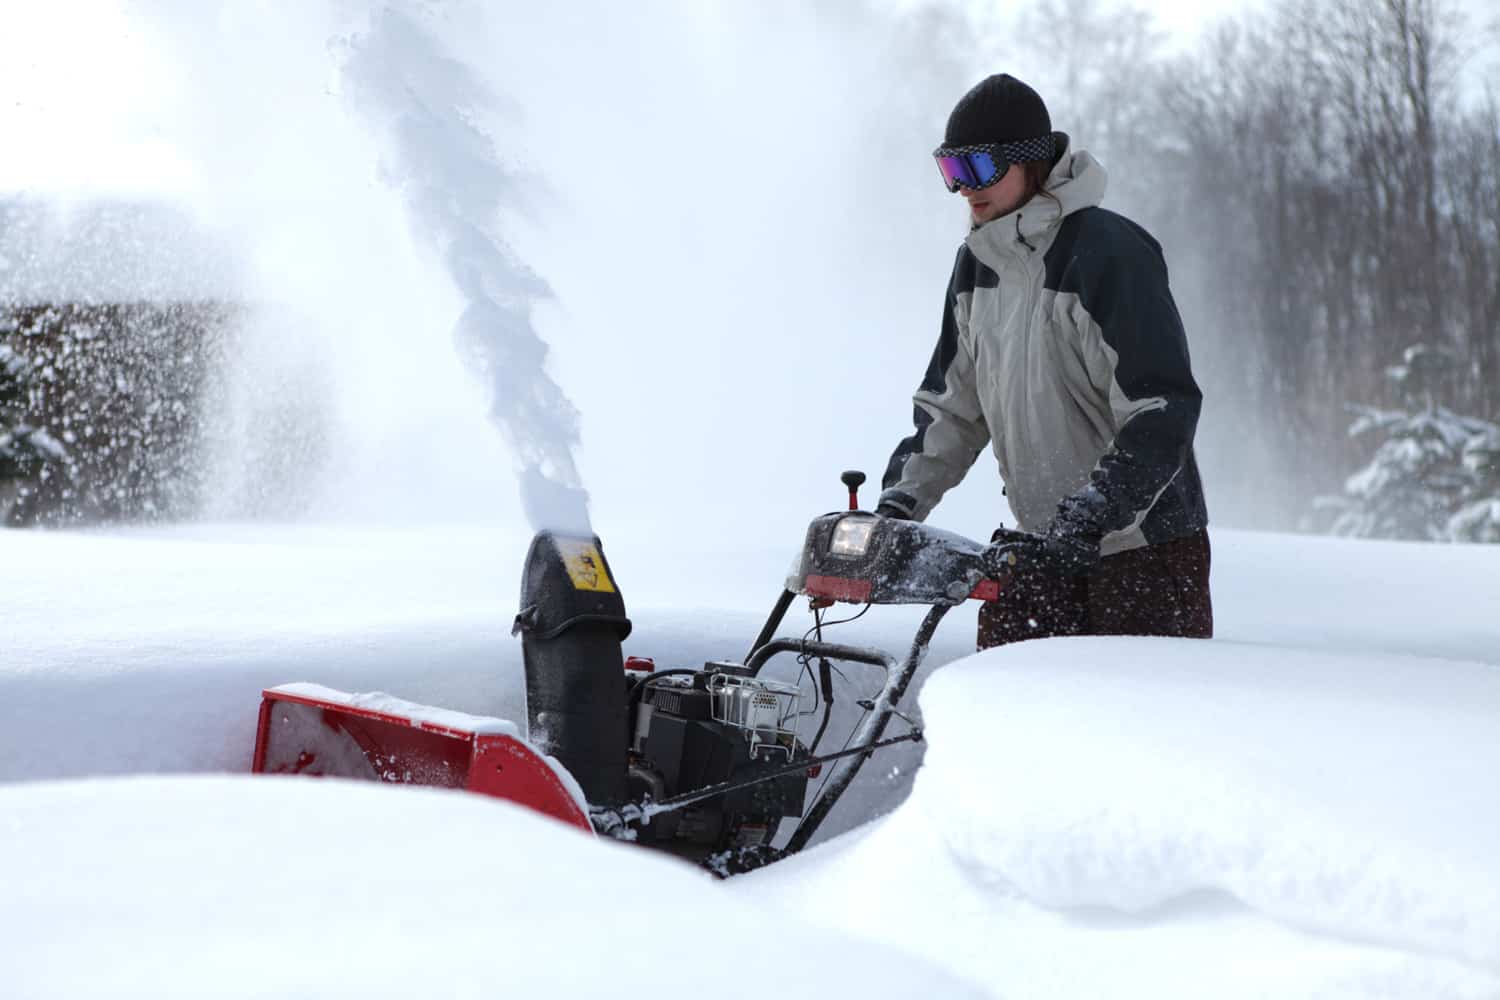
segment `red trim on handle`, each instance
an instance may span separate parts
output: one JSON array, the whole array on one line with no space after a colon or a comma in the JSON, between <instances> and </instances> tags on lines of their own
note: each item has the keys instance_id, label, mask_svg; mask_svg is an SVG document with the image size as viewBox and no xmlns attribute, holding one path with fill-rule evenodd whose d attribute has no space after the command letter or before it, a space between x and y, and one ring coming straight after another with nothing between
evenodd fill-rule
<instances>
[{"instance_id":1,"label":"red trim on handle","mask_svg":"<svg viewBox=\"0 0 1500 1000\"><path fill-rule=\"evenodd\" d=\"M986 579L979 582L974 588L970 595L970 599L985 601L994 601L999 599L1001 588L1000 584L997 580Z\"/></svg>"},{"instance_id":2,"label":"red trim on handle","mask_svg":"<svg viewBox=\"0 0 1500 1000\"><path fill-rule=\"evenodd\" d=\"M872 581L809 574L804 583L804 593L809 597L857 603L868 603L873 589ZM979 582L970 593L969 599L983 601L994 601L1000 598L1002 586L999 581L987 579Z\"/></svg>"},{"instance_id":3,"label":"red trim on handle","mask_svg":"<svg viewBox=\"0 0 1500 1000\"><path fill-rule=\"evenodd\" d=\"M821 597L856 603L868 603L872 588L872 581L816 575L808 575L804 585L804 592L810 597Z\"/></svg>"}]
</instances>

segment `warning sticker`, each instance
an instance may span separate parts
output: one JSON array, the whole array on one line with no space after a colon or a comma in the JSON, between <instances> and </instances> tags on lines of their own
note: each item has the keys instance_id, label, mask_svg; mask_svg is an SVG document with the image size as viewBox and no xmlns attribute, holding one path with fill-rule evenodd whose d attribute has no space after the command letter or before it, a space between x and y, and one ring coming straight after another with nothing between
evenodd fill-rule
<instances>
[{"instance_id":1,"label":"warning sticker","mask_svg":"<svg viewBox=\"0 0 1500 1000\"><path fill-rule=\"evenodd\" d=\"M579 590L614 593L615 588L605 567L602 555L592 542L558 539L557 544L573 586Z\"/></svg>"}]
</instances>

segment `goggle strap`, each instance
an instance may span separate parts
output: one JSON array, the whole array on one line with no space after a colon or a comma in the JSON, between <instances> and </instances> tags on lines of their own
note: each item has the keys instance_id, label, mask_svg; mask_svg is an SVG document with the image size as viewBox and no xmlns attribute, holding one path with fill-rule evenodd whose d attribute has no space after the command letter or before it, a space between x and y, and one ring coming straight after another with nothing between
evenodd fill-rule
<instances>
[{"instance_id":1,"label":"goggle strap","mask_svg":"<svg viewBox=\"0 0 1500 1000\"><path fill-rule=\"evenodd\" d=\"M997 144L981 144L952 147L940 147L934 151L934 157L967 155L975 153L988 153L1009 163L1021 163L1039 160L1051 159L1055 153L1055 143L1052 134L1029 139Z\"/></svg>"}]
</instances>

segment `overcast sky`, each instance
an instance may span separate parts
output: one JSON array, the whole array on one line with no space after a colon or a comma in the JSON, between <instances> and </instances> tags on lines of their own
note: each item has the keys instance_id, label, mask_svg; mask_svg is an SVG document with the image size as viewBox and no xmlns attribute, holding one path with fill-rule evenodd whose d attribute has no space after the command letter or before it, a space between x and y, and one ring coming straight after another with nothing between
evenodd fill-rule
<instances>
[{"instance_id":1,"label":"overcast sky","mask_svg":"<svg viewBox=\"0 0 1500 1000\"><path fill-rule=\"evenodd\" d=\"M194 82L180 79L151 28L182 5L176 0L0 0L0 136L5 137L0 162L0 190L174 192L196 183L192 165L163 135L160 117ZM1266 0L1155 0L1147 5L1175 43L1188 44L1207 27L1226 16L1264 7ZM1455 0L1477 22L1496 19L1493 0ZM272 3L229 2L217 5L220 10L275 7ZM342 8L358 6L346 0L330 0ZM929 0L891 0L904 6ZM588 2L573 7L587 11Z\"/></svg>"},{"instance_id":2,"label":"overcast sky","mask_svg":"<svg viewBox=\"0 0 1500 1000\"><path fill-rule=\"evenodd\" d=\"M0 0L0 136L5 137L0 160L0 192L22 190L61 192L175 192L197 182L191 163L166 139L160 118L195 83L179 78L170 59L165 58L149 26L173 6L171 0L48 0ZM1214 19L1259 4L1260 0L1159 0L1150 5L1162 25L1178 39L1189 39ZM225 8L267 5L230 3Z\"/></svg>"}]
</instances>

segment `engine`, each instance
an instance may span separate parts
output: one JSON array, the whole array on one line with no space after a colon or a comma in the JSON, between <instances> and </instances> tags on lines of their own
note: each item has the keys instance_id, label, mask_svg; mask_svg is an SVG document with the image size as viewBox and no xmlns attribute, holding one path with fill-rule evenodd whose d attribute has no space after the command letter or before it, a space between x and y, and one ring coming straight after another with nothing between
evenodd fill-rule
<instances>
[{"instance_id":1,"label":"engine","mask_svg":"<svg viewBox=\"0 0 1500 1000\"><path fill-rule=\"evenodd\" d=\"M800 692L795 686L754 678L742 664L710 663L696 671L665 671L647 676L629 675L627 699L629 732L628 779L631 799L657 802L725 782L736 783L805 760L810 754L797 738L794 724L799 715ZM638 834L638 840L700 863L769 847L783 818L802 816L808 776L805 769L740 787L653 818Z\"/></svg>"}]
</instances>

